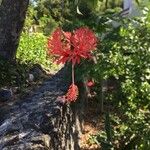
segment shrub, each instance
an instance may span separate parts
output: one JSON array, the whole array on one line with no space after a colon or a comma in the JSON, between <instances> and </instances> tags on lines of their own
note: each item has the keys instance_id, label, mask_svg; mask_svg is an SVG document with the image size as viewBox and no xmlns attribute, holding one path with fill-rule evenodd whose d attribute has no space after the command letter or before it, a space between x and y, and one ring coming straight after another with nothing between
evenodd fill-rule
<instances>
[{"instance_id":1,"label":"shrub","mask_svg":"<svg viewBox=\"0 0 150 150\"><path fill-rule=\"evenodd\" d=\"M116 117L119 117L120 120L118 125L114 125L112 126L114 134L112 139L113 147L118 148L116 147L118 144L120 149L133 149L137 148L140 150L145 150L145 148L150 149L150 129L148 126L150 123L148 118L150 105L150 42L150 34L149 25L150 27L149 19L150 14L148 8L143 16L134 18L130 19L131 18L122 19L115 16L110 18L108 14L103 16L99 17L99 23L95 25L95 31L96 29L99 36L100 34L101 43L95 55L97 59L97 64L84 64L85 68L80 68L84 71L77 71L80 72L85 72L85 74L93 78L96 82L95 90L98 96L98 99L100 99L99 95L104 92L100 86L104 79L108 81L112 77L118 82L117 89L109 91L109 84L107 87L104 100L107 105L114 108L114 112L110 112ZM118 23L118 27L113 27L114 20ZM116 145L116 141L119 141ZM100 134L97 135L100 137ZM112 24L109 23L112 22Z\"/></svg>"},{"instance_id":2,"label":"shrub","mask_svg":"<svg viewBox=\"0 0 150 150\"><path fill-rule=\"evenodd\" d=\"M0 58L0 66L1 70L0 75L0 88L6 86L19 86L19 87L23 85L26 81L26 77L27 73L26 73L28 69L28 66L26 64L22 64L18 62L9 62L2 58Z\"/></svg>"},{"instance_id":3,"label":"shrub","mask_svg":"<svg viewBox=\"0 0 150 150\"><path fill-rule=\"evenodd\" d=\"M47 69L56 69L56 65L53 65L52 60L52 58L47 56L47 48L46 50L47 37L40 33L34 33L30 34L26 33L23 33L21 37L19 47L17 53L17 59L19 59L21 63L24 63L32 66L34 64L39 64L43 67Z\"/></svg>"}]
</instances>

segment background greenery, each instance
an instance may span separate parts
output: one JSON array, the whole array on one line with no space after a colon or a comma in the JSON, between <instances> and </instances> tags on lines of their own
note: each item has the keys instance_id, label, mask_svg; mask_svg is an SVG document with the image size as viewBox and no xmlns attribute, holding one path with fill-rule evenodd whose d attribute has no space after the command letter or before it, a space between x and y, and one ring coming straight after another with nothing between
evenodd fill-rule
<instances>
[{"instance_id":1,"label":"background greenery","mask_svg":"<svg viewBox=\"0 0 150 150\"><path fill-rule=\"evenodd\" d=\"M150 103L150 49L149 38L150 32L149 27L150 23L149 16L149 9L144 7L143 11L144 15L140 17L131 18L124 19L113 17L107 14L100 18L100 22L99 26L103 26L99 29L104 29L100 32L102 36L103 31L109 31L101 39L101 43L95 55L97 59L97 63L88 68L88 72L94 79L97 84L97 88L95 85L95 90L98 95L98 99L102 91L99 86L102 80L110 81L114 80L116 82L110 85L110 86L114 86L115 90L108 90L103 92L107 93L105 95L104 102L106 102L108 106L113 108L113 111L109 110L105 110L106 112L111 114L110 117L112 127L106 130L106 132L102 131L96 136L90 138L96 142L100 142L106 149L110 149L110 145L115 149L136 149L148 150L150 147L150 127L149 129L150 121L149 115ZM118 26L114 28L113 24L106 24L113 20L120 22ZM107 132L112 129L111 141L109 142ZM107 87L109 88L109 82ZM103 21L104 17L106 19ZM108 123L106 121L106 126Z\"/></svg>"}]
</instances>

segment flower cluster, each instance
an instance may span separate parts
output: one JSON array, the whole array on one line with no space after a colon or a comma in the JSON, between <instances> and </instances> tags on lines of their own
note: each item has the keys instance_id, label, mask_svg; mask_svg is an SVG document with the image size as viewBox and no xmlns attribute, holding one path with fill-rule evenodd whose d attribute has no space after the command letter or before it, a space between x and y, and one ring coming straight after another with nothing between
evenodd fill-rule
<instances>
[{"instance_id":1,"label":"flower cluster","mask_svg":"<svg viewBox=\"0 0 150 150\"><path fill-rule=\"evenodd\" d=\"M71 102L76 100L78 96L78 88L75 84L71 84L67 93L65 96L66 96L66 100L72 101Z\"/></svg>"},{"instance_id":2,"label":"flower cluster","mask_svg":"<svg viewBox=\"0 0 150 150\"><path fill-rule=\"evenodd\" d=\"M52 36L49 38L48 43L48 47L49 53L55 55L57 63L65 63L68 61L72 61L73 64L80 63L80 59L83 58L90 58L91 56L91 50L94 50L96 47L97 43L97 39L93 32L87 28L85 26L74 31L73 33L69 32L65 32L63 31L59 28L53 32Z\"/></svg>"},{"instance_id":3,"label":"flower cluster","mask_svg":"<svg viewBox=\"0 0 150 150\"><path fill-rule=\"evenodd\" d=\"M81 58L88 59L86 58L91 58L92 54L91 51L95 49L96 49L97 43L97 39L95 35L91 30L86 27L82 27L78 29L77 29L73 32L65 32L59 28L54 31L52 35L48 40L48 53L54 55L55 57L55 59L58 64L62 63L63 64L67 62L71 62L72 64L72 83L66 95L65 96L66 101L70 101L68 102L74 101L77 99L78 93L78 88L74 83L74 66L75 64L79 64L81 60Z\"/></svg>"}]
</instances>

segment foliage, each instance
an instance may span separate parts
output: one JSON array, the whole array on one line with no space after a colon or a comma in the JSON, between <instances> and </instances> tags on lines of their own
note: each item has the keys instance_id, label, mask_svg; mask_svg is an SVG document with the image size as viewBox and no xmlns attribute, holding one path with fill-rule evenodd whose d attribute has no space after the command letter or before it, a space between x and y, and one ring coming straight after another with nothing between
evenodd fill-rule
<instances>
[{"instance_id":1,"label":"foliage","mask_svg":"<svg viewBox=\"0 0 150 150\"><path fill-rule=\"evenodd\" d=\"M25 32L29 31L27 32L29 32L33 26L37 24L37 18L36 20L37 11L35 10L33 5L31 3L28 8L27 14L26 15L25 24L23 30Z\"/></svg>"},{"instance_id":2,"label":"foliage","mask_svg":"<svg viewBox=\"0 0 150 150\"><path fill-rule=\"evenodd\" d=\"M36 64L40 64L41 65L47 69L52 69L52 67L55 68L55 65L52 65L52 58L48 57L47 54L46 44L45 44L47 41L47 37L40 33L34 33L30 34L26 33L23 33L21 37L19 47L17 53L17 59L19 59L21 63L24 63L30 65Z\"/></svg>"},{"instance_id":3,"label":"foliage","mask_svg":"<svg viewBox=\"0 0 150 150\"><path fill-rule=\"evenodd\" d=\"M150 56L150 46L149 42L150 40L149 19L150 13L148 8L143 8L144 15L140 17L123 19L115 15L109 15L107 14L100 17L98 21L100 23L95 24L95 29L100 36L101 33L101 44L95 55L97 59L97 63L89 66L85 64L84 65L86 69L85 73L94 78L97 83L97 88L95 85L95 90L98 95L100 95L99 85L103 79L107 80L113 77L117 82L117 89L109 91L107 86L107 88L105 100L108 105L113 104L114 109L116 109L114 116L119 118L119 123L114 125L113 128L114 135L112 141L114 147L118 145L120 149L133 149L137 147L142 150L149 149L150 147L150 135L149 120L150 96ZM116 144L117 140L119 142Z\"/></svg>"},{"instance_id":4,"label":"foliage","mask_svg":"<svg viewBox=\"0 0 150 150\"><path fill-rule=\"evenodd\" d=\"M135 147L139 149L137 150L149 150L150 146L150 132L149 123L150 118L149 117L150 113L148 112L149 111L145 112L141 110L139 111L134 113L134 116L131 117L131 113L129 111L127 112L130 117L128 118L122 119L116 114L111 115L111 120L110 122L112 126L112 143L110 143L107 139L107 135L105 131L101 131L99 132L95 135L91 135L89 139L89 142L92 143L101 144L101 145L104 150L111 149L127 149L131 150L135 149ZM113 144L113 148L112 146Z\"/></svg>"},{"instance_id":5,"label":"foliage","mask_svg":"<svg viewBox=\"0 0 150 150\"><path fill-rule=\"evenodd\" d=\"M5 60L2 58L0 58L0 66L1 70L0 75L0 87L9 86L7 87L12 86L20 86L26 82L26 74L27 68L28 68L26 64L22 64L19 62L9 62Z\"/></svg>"},{"instance_id":6,"label":"foliage","mask_svg":"<svg viewBox=\"0 0 150 150\"><path fill-rule=\"evenodd\" d=\"M113 9L117 7L122 7L122 2L123 4L122 0L78 0L79 9L80 8L84 7L83 6L83 5L90 9L91 10L95 12L103 12L107 10L108 9Z\"/></svg>"},{"instance_id":7,"label":"foliage","mask_svg":"<svg viewBox=\"0 0 150 150\"><path fill-rule=\"evenodd\" d=\"M36 18L37 22L36 24L44 34L45 35L49 35L55 28L59 26L63 26L63 24L68 24L70 21L71 23L74 16L74 9L73 2L69 0L62 0L64 1L56 0L51 1L45 0L39 0L37 1L36 2L36 6L35 4L34 9L37 13L36 14Z\"/></svg>"}]
</instances>

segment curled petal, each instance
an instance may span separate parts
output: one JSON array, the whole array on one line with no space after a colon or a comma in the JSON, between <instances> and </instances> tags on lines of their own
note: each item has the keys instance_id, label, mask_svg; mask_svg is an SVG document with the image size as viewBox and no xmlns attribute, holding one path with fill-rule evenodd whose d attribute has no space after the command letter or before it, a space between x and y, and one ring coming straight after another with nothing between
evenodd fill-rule
<instances>
[{"instance_id":1,"label":"curled petal","mask_svg":"<svg viewBox=\"0 0 150 150\"><path fill-rule=\"evenodd\" d=\"M61 35L61 31L58 27L58 29L56 29L53 33L51 37L49 37L48 42L48 49L49 53L56 55L60 55L62 48Z\"/></svg>"},{"instance_id":2,"label":"curled petal","mask_svg":"<svg viewBox=\"0 0 150 150\"><path fill-rule=\"evenodd\" d=\"M66 63L67 61L71 61L73 64L80 63L81 58L82 58L86 59L91 57L91 51L95 49L97 45L97 39L95 35L91 30L86 27L82 27L72 32L74 33L69 32L65 32L63 31L59 28L54 31L52 35L48 40L48 54L52 54L58 59L57 62L58 63Z\"/></svg>"},{"instance_id":3,"label":"curled petal","mask_svg":"<svg viewBox=\"0 0 150 150\"><path fill-rule=\"evenodd\" d=\"M80 28L76 30L75 31L71 38L71 42L73 46L73 54L72 58L74 63L78 63L80 62L79 59L84 58L84 59L92 57L91 56L91 51L95 49L97 45L97 38L93 32L89 29L85 27L81 27L83 28Z\"/></svg>"},{"instance_id":4,"label":"curled petal","mask_svg":"<svg viewBox=\"0 0 150 150\"><path fill-rule=\"evenodd\" d=\"M63 64L66 63L68 61L70 54L70 39L69 41L70 36L71 36L69 32L68 32L64 34L64 32L59 28L57 29L53 32L51 37L48 40L48 54L50 54L54 55L54 57L58 60L56 61L58 64L63 63Z\"/></svg>"}]
</instances>

